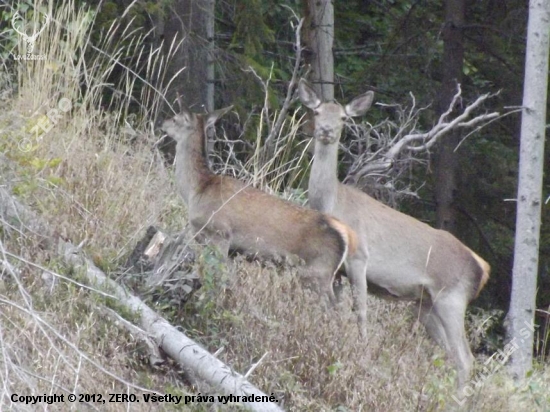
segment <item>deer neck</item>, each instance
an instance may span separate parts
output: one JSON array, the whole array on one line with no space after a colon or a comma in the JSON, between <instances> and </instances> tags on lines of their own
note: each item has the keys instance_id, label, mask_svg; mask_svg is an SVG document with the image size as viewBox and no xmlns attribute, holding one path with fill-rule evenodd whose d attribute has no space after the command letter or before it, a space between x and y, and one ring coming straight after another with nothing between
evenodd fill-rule
<instances>
[{"instance_id":1,"label":"deer neck","mask_svg":"<svg viewBox=\"0 0 550 412\"><path fill-rule=\"evenodd\" d=\"M309 185L309 203L312 208L327 213L331 213L334 209L336 204L338 185L337 171L338 149L338 143L330 144L325 144L316 140L314 150L314 158L310 174Z\"/></svg>"},{"instance_id":2,"label":"deer neck","mask_svg":"<svg viewBox=\"0 0 550 412\"><path fill-rule=\"evenodd\" d=\"M204 187L205 182L213 175L208 165L205 142L205 127L203 118L199 117L197 121L197 127L188 138L179 140L176 146L175 166L176 172L176 181L181 194L185 202L189 205L189 202L193 196L201 191Z\"/></svg>"}]
</instances>

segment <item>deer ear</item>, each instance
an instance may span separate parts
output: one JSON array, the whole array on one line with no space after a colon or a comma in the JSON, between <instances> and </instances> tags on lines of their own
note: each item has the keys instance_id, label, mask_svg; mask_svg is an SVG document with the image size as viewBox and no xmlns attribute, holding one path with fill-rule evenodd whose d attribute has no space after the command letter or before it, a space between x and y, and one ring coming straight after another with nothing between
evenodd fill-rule
<instances>
[{"instance_id":1,"label":"deer ear","mask_svg":"<svg viewBox=\"0 0 550 412\"><path fill-rule=\"evenodd\" d=\"M211 112L207 116L206 126L207 128L211 126L216 122L218 118L224 115L228 112L233 108L233 105Z\"/></svg>"},{"instance_id":2,"label":"deer ear","mask_svg":"<svg viewBox=\"0 0 550 412\"><path fill-rule=\"evenodd\" d=\"M298 92L300 100L304 105L310 109L315 109L322 103L316 92L314 90L306 80L302 78L299 82L298 88Z\"/></svg>"},{"instance_id":3,"label":"deer ear","mask_svg":"<svg viewBox=\"0 0 550 412\"><path fill-rule=\"evenodd\" d=\"M182 114L189 114L191 113L189 109L185 104L182 99L180 94L178 93L176 98L179 108L179 113Z\"/></svg>"},{"instance_id":4,"label":"deer ear","mask_svg":"<svg viewBox=\"0 0 550 412\"><path fill-rule=\"evenodd\" d=\"M365 114L370 108L372 104L374 97L374 92L369 91L352 100L350 103L345 106L345 111L348 116L352 117L361 116Z\"/></svg>"}]
</instances>

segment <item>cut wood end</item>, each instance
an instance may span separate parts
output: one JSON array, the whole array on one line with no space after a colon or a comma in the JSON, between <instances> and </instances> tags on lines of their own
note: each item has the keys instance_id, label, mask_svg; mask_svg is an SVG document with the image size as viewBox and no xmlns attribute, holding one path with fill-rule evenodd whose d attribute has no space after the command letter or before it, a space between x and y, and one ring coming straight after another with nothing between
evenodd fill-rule
<instances>
[{"instance_id":1,"label":"cut wood end","mask_svg":"<svg viewBox=\"0 0 550 412\"><path fill-rule=\"evenodd\" d=\"M149 261L151 261L156 258L159 254L166 239L167 239L167 235L158 230L149 243L143 254Z\"/></svg>"}]
</instances>

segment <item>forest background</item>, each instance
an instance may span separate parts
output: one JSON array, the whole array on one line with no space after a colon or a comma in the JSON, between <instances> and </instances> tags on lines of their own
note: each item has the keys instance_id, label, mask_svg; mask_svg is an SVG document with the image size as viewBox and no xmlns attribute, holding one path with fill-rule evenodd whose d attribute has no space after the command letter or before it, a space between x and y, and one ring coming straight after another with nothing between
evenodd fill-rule
<instances>
[{"instance_id":1,"label":"forest background","mask_svg":"<svg viewBox=\"0 0 550 412\"><path fill-rule=\"evenodd\" d=\"M499 94L483 103L485 112L511 112L521 106L528 8L526 1L347 1L334 4L334 46L335 99L343 103L368 90L376 91L376 102L385 104L370 111L366 118L373 126L396 113L395 104L410 108L413 94L417 108L426 108L418 119L420 130L430 130L441 112L446 110L460 82L462 89L462 108L486 93ZM268 97L271 111L282 107L294 68L296 55L295 25L297 13L307 17L307 1L272 1L248 0L229 2L209 1L137 2L126 18L133 19L132 28L154 32L149 40L170 44L184 19L189 35L182 45L184 52L171 62L170 75L186 67L170 88L168 96L173 98L178 91L184 91L186 103L199 111L234 104L242 120L232 136L242 136L246 142L254 142L265 99L265 83L269 78ZM438 170L438 149L420 159L425 161L397 179L391 175L364 185L370 194L436 227L444 226L491 263L493 270L491 280L478 303L506 310L510 297L515 217L515 202L519 148L520 112L514 112L473 133L443 138L443 145L450 139L456 165L447 162ZM540 307L548 307L550 300L549 248L548 207L543 207L538 302ZM451 174L456 174L452 197L452 222L438 221L438 185L444 185ZM97 18L96 30L106 30L124 11L131 1L105 2ZM349 167L360 150L377 150L370 147L351 147L350 133L342 145L352 152L343 156L340 174L343 180L351 173ZM458 25L461 51L444 54L445 41L453 43L453 25ZM307 73L308 45L303 32L304 61L303 74ZM208 14L214 5L215 31L208 27ZM208 64L214 64L213 78L208 80ZM239 153L242 157L251 156L244 144ZM548 193L549 183L545 178L544 193ZM304 185L303 180L296 179L296 186Z\"/></svg>"},{"instance_id":2,"label":"forest background","mask_svg":"<svg viewBox=\"0 0 550 412\"><path fill-rule=\"evenodd\" d=\"M251 277L236 288L225 277L223 264L205 252L196 259L203 277L201 290L189 298L186 284L174 283L162 292L141 290L142 278L128 274L123 266L150 223L175 232L182 229L185 211L173 188L170 172L171 142L159 139L158 122L170 114L177 93L195 112L235 105L235 113L218 125L222 135L210 146L214 170L246 178L258 186L301 203L305 202L309 167L308 130L301 127L305 110L292 101L280 125L274 120L285 104L292 75L311 75L308 32L311 28L309 1L226 0L3 2L1 12L2 99L7 110L0 118L3 151L20 173L11 188L15 194L41 212L64 237L80 243L98 266L153 303L170 321L180 321L193 337L213 351L221 346L229 347L222 359L242 369L260 357L264 348L284 347L278 360L261 374L260 382L285 398L294 410L329 410L345 405L350 410L446 409L452 386L438 357L425 359L432 349L426 342L416 345L406 340L403 307L373 302L373 328L390 331L373 339L361 369L356 371L355 345L341 353L330 337L345 335L333 325L299 343L294 337L310 333L311 318L305 317L298 326L283 316L284 332L277 324L262 325L263 303L279 314L284 309L254 288L289 290L294 287L289 279L263 285L262 270L244 261L235 269ZM368 90L374 90L376 104L357 125L348 127L342 141L340 179L354 182L374 197L435 227L445 227L492 265L492 277L468 315L475 354L488 357L504 345L504 319L510 301L516 207L519 143L528 4L519 0L371 1L334 1L334 98L343 103ZM186 391L177 371L144 378L143 354L138 344L100 319L70 286L47 295L48 275L27 262L35 262L62 273L72 273L32 239L16 242L6 230L4 241L19 258L22 274L40 274L22 279L26 289L47 313L64 313L68 303L73 310L56 326L72 331L73 341L86 342L79 349L115 353L116 342L126 348L112 364L120 377L116 388L128 390L128 380L146 387L161 387L170 381L170 391ZM357 177L356 171L365 159L379 159L392 133L430 130L456 93L457 82L462 88L458 112L484 94L491 94L478 112L499 112L504 115L481 128L449 135L430 151L403 154L389 171ZM544 179L538 284L535 353L542 364L548 359L550 326L550 230L548 226L550 182ZM11 29L15 12L38 19L33 10L50 12L66 24L61 28L51 23L37 38L34 54L48 54L46 61L24 62L12 56L24 47L22 38ZM32 130L61 98L68 99L74 109L40 139L24 145L11 137L12 130ZM94 387L96 372L78 374L73 352L64 361L76 376L74 387ZM62 345L43 331L43 346L32 337L29 351L49 359L49 347L59 350ZM491 410L504 393L492 386L490 396L477 395L479 410ZM548 397L531 382L527 390L530 405L548 405ZM264 145L273 130L277 132L276 156L265 157ZM54 361L44 362L53 382L64 387L74 385L57 381ZM403 353L404 363L394 362L395 352L384 353L383 345ZM102 325L98 334L76 326ZM21 381L25 387L43 390L37 382ZM7 351L4 356L15 371L17 362ZM300 45L295 30L304 15ZM247 336L257 321L257 332L262 338ZM545 171L550 162L546 145ZM1 287L15 293L9 282ZM400 395L392 397L388 384ZM353 381L356 375L364 376L360 383ZM301 45L301 61L295 62ZM295 352L305 356L295 361Z\"/></svg>"}]
</instances>

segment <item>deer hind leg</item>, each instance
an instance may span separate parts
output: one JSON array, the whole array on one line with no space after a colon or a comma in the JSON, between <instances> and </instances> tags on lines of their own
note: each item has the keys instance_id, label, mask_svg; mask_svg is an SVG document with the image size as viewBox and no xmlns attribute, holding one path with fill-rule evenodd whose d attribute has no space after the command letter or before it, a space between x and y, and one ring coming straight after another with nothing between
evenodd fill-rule
<instances>
[{"instance_id":1,"label":"deer hind leg","mask_svg":"<svg viewBox=\"0 0 550 412\"><path fill-rule=\"evenodd\" d=\"M346 263L346 270L351 286L353 301L353 309L356 314L360 336L363 340L367 338L367 283L366 272L367 266L366 259L356 258L350 258Z\"/></svg>"},{"instance_id":2,"label":"deer hind leg","mask_svg":"<svg viewBox=\"0 0 550 412\"><path fill-rule=\"evenodd\" d=\"M467 299L462 294L454 293L438 297L433 306L436 314L444 329L448 341L447 356L454 361L457 368L458 380L458 389L463 388L470 377L474 361L466 335L464 321L467 303Z\"/></svg>"},{"instance_id":3,"label":"deer hind leg","mask_svg":"<svg viewBox=\"0 0 550 412\"><path fill-rule=\"evenodd\" d=\"M336 306L338 301L333 287L333 283L336 273L336 264L332 264L327 261L326 257L319 257L307 263L301 270L301 278L303 285L323 297L327 297L328 303L332 306Z\"/></svg>"},{"instance_id":4,"label":"deer hind leg","mask_svg":"<svg viewBox=\"0 0 550 412\"><path fill-rule=\"evenodd\" d=\"M333 283L333 288L336 299L337 304L339 305L342 301L342 294L344 287L343 281L342 277L345 275L340 268L335 275Z\"/></svg>"},{"instance_id":5,"label":"deer hind leg","mask_svg":"<svg viewBox=\"0 0 550 412\"><path fill-rule=\"evenodd\" d=\"M450 351L450 345L445 330L431 303L423 302L417 304L414 313L425 328L429 336L447 353Z\"/></svg>"}]
</instances>

